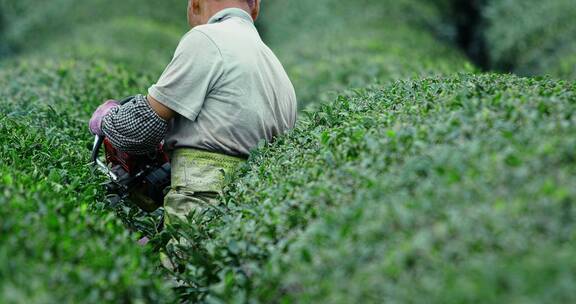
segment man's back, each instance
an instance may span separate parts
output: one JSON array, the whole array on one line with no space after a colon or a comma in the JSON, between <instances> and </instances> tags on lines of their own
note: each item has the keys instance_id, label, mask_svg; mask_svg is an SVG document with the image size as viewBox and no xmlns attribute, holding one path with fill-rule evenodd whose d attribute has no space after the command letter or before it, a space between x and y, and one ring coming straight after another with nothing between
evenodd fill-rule
<instances>
[{"instance_id":1,"label":"man's back","mask_svg":"<svg viewBox=\"0 0 576 304\"><path fill-rule=\"evenodd\" d=\"M189 213L201 214L207 208L218 204L218 196L222 194L225 176L245 160L251 150L262 140L269 141L293 127L296 119L297 105L293 86L277 58L261 40L252 20L259 15L260 0L188 0L188 22L193 28L181 40L172 60L156 84L150 87L147 96L137 95L128 102L121 105L115 101L107 101L96 110L89 123L91 132L105 137L119 150L136 155L154 153L162 140L166 140L167 147L171 152L171 189L165 197L164 212L168 226L175 219L186 221Z\"/></svg>"},{"instance_id":2,"label":"man's back","mask_svg":"<svg viewBox=\"0 0 576 304\"><path fill-rule=\"evenodd\" d=\"M280 62L269 48L262 41L249 15L243 10L232 8L220 12L210 19L208 24L195 27L181 40L172 63L168 67L157 84L150 88L149 94L179 114L174 119L166 142L170 148L188 147L237 156L247 156L260 140L271 141L276 136L294 127L297 109L294 89Z\"/></svg>"}]
</instances>

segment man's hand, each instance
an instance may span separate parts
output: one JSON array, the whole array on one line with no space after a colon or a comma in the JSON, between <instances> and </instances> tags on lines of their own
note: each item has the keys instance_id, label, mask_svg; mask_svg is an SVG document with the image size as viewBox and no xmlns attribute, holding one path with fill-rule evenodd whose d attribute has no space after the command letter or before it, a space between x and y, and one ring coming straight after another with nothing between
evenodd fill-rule
<instances>
[{"instance_id":1,"label":"man's hand","mask_svg":"<svg viewBox=\"0 0 576 304\"><path fill-rule=\"evenodd\" d=\"M116 100L108 100L103 104L99 106L93 114L89 122L89 128L91 133L95 135L103 136L102 125L102 121L105 116L114 108L120 106Z\"/></svg>"},{"instance_id":2,"label":"man's hand","mask_svg":"<svg viewBox=\"0 0 576 304\"><path fill-rule=\"evenodd\" d=\"M150 106L160 117L166 121L170 121L174 116L175 112L169 108L165 106L155 99L149 95L148 94L147 99L147 100Z\"/></svg>"}]
</instances>

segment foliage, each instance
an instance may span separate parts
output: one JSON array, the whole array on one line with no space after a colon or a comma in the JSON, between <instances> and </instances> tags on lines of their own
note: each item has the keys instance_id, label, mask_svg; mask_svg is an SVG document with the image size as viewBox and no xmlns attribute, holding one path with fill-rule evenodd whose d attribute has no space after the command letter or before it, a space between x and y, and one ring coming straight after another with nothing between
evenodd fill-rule
<instances>
[{"instance_id":1,"label":"foliage","mask_svg":"<svg viewBox=\"0 0 576 304\"><path fill-rule=\"evenodd\" d=\"M318 101L329 97L323 91L373 85L396 78L414 76L422 74L440 74L466 69L468 65L459 53L435 39L433 34L422 29L426 25L432 24L434 14L439 14L434 6L415 1L403 1L384 5L380 2L364 1L355 11L339 7L335 1L275 1L266 2L261 25L264 29L266 39L276 48L300 94L300 102L317 105ZM277 141L278 153L272 161L282 163L283 168L292 170L301 180L294 182L259 175L267 166L252 167L246 173L257 174L238 177L232 186L244 187L243 183L250 181L245 189L255 196L232 191L223 199L233 203L239 213L248 212L256 216L263 215L266 222L257 221L244 223L245 218L237 216L233 209L223 213L195 215L192 225L181 224L168 231L178 239L186 240L180 245L168 251L182 266L177 277L187 284L178 290L181 296L191 301L223 299L230 300L230 295L237 300L253 292L250 286L255 275L266 272L263 267L273 252L285 250L315 216L315 211L307 211L305 197L290 198L281 193L272 196L266 192L277 190L265 188L279 182L293 191L298 187L305 187L307 181L316 179L321 172L309 173L308 169L319 170L300 158L310 156L303 153L318 151L308 150L309 139L316 137L308 133L298 144L304 150L294 150L294 142L282 137ZM302 211L285 220L282 214L274 214L269 218L267 204L280 204L289 203L291 207L279 207L288 210L302 204ZM344 40L334 34L342 30L350 34L349 39ZM335 194L342 184L332 180ZM314 24L319 20L328 21L329 25ZM299 26L288 27L299 17ZM315 193L317 200L322 200L323 193ZM314 31L297 31L302 28L314 28ZM332 48L319 51L319 45ZM326 170L328 176L336 172ZM440 27L440 16L435 19ZM313 195L305 190L301 194ZM348 198L340 197L342 203Z\"/></svg>"},{"instance_id":2,"label":"foliage","mask_svg":"<svg viewBox=\"0 0 576 304\"><path fill-rule=\"evenodd\" d=\"M0 0L4 42L18 55L0 62L0 259L0 303L55 302L171 302L178 300L214 302L381 302L431 302L528 301L526 295L538 302L573 302L574 266L574 165L576 85L572 83L498 75L454 75L461 71L473 71L457 50L435 38L449 30L443 12L450 1L381 0L264 1L261 25L267 39L288 69L304 105L314 105L315 110L305 112L296 130L256 149L249 163L231 177L220 206L156 235L154 217L144 217L128 206L113 207L103 203L99 179L90 174L87 146L92 142L85 125L90 112L104 99L143 92L161 72L184 29L184 2L171 0L161 5L147 1L59 0L43 3L30 0ZM167 246L168 253L178 264L176 295L159 269L156 249L172 236L180 242ZM135 242L142 234L155 235L152 246L140 248Z\"/></svg>"},{"instance_id":3,"label":"foliage","mask_svg":"<svg viewBox=\"0 0 576 304\"><path fill-rule=\"evenodd\" d=\"M138 76L132 78L125 72L97 64L84 66L73 63L50 63L28 62L0 72L0 146L0 218L0 259L0 303L37 303L70 302L96 303L126 301L143 302L169 302L173 295L154 268L154 260L149 260L147 251L135 245L139 235L131 234L114 214L101 203L103 199L100 183L90 172L87 146L91 142L86 130L84 113L105 96L124 94L141 84Z\"/></svg>"},{"instance_id":4,"label":"foliage","mask_svg":"<svg viewBox=\"0 0 576 304\"><path fill-rule=\"evenodd\" d=\"M128 19L136 19L146 25L152 21L167 26L186 28L185 2L178 0L163 0L161 6L155 1L147 0L143 1L133 0L114 1L110 0L94 0L86 1L64 0L41 1L33 0L0 0L0 20L4 20L5 26L3 33L6 45L14 52L44 51L38 49L54 42L60 38L77 35L79 27L90 27L92 31L102 31L101 27L106 26L109 21ZM148 40L144 35L139 39L131 39L132 42L141 43L145 41L149 42L151 47L162 48L154 45L154 40ZM67 50L66 45L60 45L61 52ZM65 44L76 43L78 41L69 41ZM120 26L113 30L123 30ZM104 40L97 43L104 43L108 41ZM109 44L109 49L115 46ZM105 33L113 33L110 30Z\"/></svg>"},{"instance_id":5,"label":"foliage","mask_svg":"<svg viewBox=\"0 0 576 304\"><path fill-rule=\"evenodd\" d=\"M348 302L361 299L373 302L388 298L399 301L429 299L440 302L453 292L456 299L481 299L492 277L476 278L472 270L459 278L455 267L443 271L442 267L453 261L439 258L423 279L421 288L411 294L409 283L426 270L426 264L412 274L409 264L425 253L414 249L427 229L428 213L445 198L453 200L439 206L438 218L454 209L455 214L463 215L475 201L474 185L484 186L481 210L490 209L490 186L496 183L488 178L507 178L518 173L501 174L515 159L515 150L502 153L503 148L519 148L514 132L522 128L525 121L517 120L516 114L530 111L562 97L561 108L573 109L574 88L566 84L544 81L525 80L510 76L487 75L478 77L467 75L453 78L434 78L401 82L382 90L360 90L321 106L304 118L296 131L255 152L249 165L230 186L221 212L194 215L190 226L183 225L170 232L186 240L174 249L181 252L175 258L184 265L180 278L189 285L179 291L188 299L229 302L262 301ZM339 18L344 12L326 10L324 14L335 18L319 17L318 2L278 2L278 12L301 12L292 14L271 14L275 19L262 22L267 37L282 55L285 50L288 55L283 60L302 96L320 96L327 88L334 85L348 87L351 83L334 76L320 77L318 64L328 57L326 70L354 78L366 71L364 63L387 55L395 60L380 61L384 67L395 66L416 49L426 50L432 37L421 32L411 47L402 44L407 38L399 34L399 49L387 48L396 40L387 40L385 45L373 38L371 31L356 32L352 44L362 47L361 39L366 39L381 47L376 53L367 53L357 62L334 64L338 52L349 58L354 52L346 49L346 41L335 39L333 28L340 30L351 26L350 18ZM390 236L379 234L379 229L395 216L382 214L395 207L392 203L414 208L402 214L407 218L406 234ZM466 234L479 220L472 217L468 223L441 222L438 227L452 231L462 239L455 245L455 255L466 255ZM501 270L505 286L490 295L497 299L519 299L531 285L506 286L514 277ZM467 65L451 52L430 59L435 72L463 69ZM534 293L544 298L568 296L569 288L547 293L543 291L557 281L569 286L574 282L563 271L549 277L550 282ZM533 117L530 123L543 123L521 135L535 134L533 146L558 130L545 129L555 117ZM490 251L480 248L470 255L481 260L489 257L503 261L520 257L518 252L507 252L508 248ZM502 183L504 194L495 200L502 206L508 198L522 202L528 196L514 185ZM553 273L563 267L552 264L533 265L528 262L516 265L516 273L531 272L540 267ZM397 266L397 276L382 277L381 265L395 258L408 264ZM458 176L475 161L491 166L485 176L471 171L472 176ZM393 281L405 271L407 275L402 282L380 291L386 277ZM488 135L503 132L501 123L511 130L491 146ZM347 20L346 25L313 25L319 20ZM283 18L297 18L299 27L282 26ZM550 241L550 251L566 245L565 239ZM338 46L325 52L317 52L326 40ZM519 221L540 221L519 210ZM388 241L404 241L404 246L393 252ZM519 243L531 235L513 229ZM460 279L470 286L464 291L456 290L464 286L449 283ZM437 281L441 285L427 286L435 275L446 275ZM520 172L538 173L522 164L516 164ZM410 61L416 68L425 65L426 58ZM508 214L495 212L493 221L499 221ZM420 182L427 186L424 193L415 192ZM367 78L358 81L357 85L366 85L375 80ZM567 132L571 132L569 115L564 124ZM439 249L429 255L452 254ZM513 106L519 100L537 102ZM529 160L537 163L542 155L535 155ZM539 199L555 199L544 192ZM541 252L535 252L526 259L535 259ZM471 243L484 236L471 235ZM269 3L269 12L274 12L274 3ZM571 143L551 142L562 147ZM436 194L432 191L444 188L448 190ZM380 37L389 33L379 28ZM351 279L357 267L357 281ZM487 229L495 222L486 220ZM385 249L400 256L389 256ZM412 222L424 224L409 227ZM426 206L418 209L418 201ZM459 157L451 161L451 154Z\"/></svg>"},{"instance_id":6,"label":"foliage","mask_svg":"<svg viewBox=\"0 0 576 304\"><path fill-rule=\"evenodd\" d=\"M286 67L294 83L301 107L335 98L339 92L347 89L385 83L394 79L443 74L465 69L465 61L459 52L434 37L447 29L447 22L443 20L442 1L437 2L414 0L390 1L373 1L365 0L352 2L341 0L309 1L304 0L284 1L272 1L263 2L262 22L265 37Z\"/></svg>"},{"instance_id":7,"label":"foliage","mask_svg":"<svg viewBox=\"0 0 576 304\"><path fill-rule=\"evenodd\" d=\"M256 277L256 293L261 301L328 303L349 303L353 301L446 303L479 302L571 302L575 300L572 289L576 281L573 246L576 226L575 192L576 160L572 152L576 146L576 85L547 79L539 80L496 75L473 76L465 75L446 79L438 78L396 83L388 88L341 100L327 112L315 113L311 118L315 123L330 122L336 127L324 131L315 138L315 157L308 158L307 173L330 167L333 175L331 179L320 178L296 196L308 198L299 201L298 209L317 216L314 222L289 250L275 252L265 276ZM264 160L267 175L288 171ZM275 186L289 196L283 201L292 201L294 188ZM285 214L264 212L260 217L281 219ZM281 211L286 203L281 203L273 208ZM291 176L284 182L291 185L295 178ZM273 149L267 159L277 158Z\"/></svg>"},{"instance_id":8,"label":"foliage","mask_svg":"<svg viewBox=\"0 0 576 304\"><path fill-rule=\"evenodd\" d=\"M370 302L419 302L520 301L528 294L537 302L573 301L572 288L576 282L572 264L575 218L573 180L576 164L573 154L575 133L576 85L548 80L523 79L512 76L490 75L478 76L462 75L456 77L397 82L382 89L359 92L355 96L342 97L306 117L295 131L255 154L240 178L229 186L223 212L194 216L195 226L180 227L178 234L188 239L191 247L182 244L180 249L189 252L181 262L192 260L181 277L192 283L203 282L211 276L220 280L210 288L210 298L228 302L313 302L346 303L359 300ZM553 264L546 257L553 255L559 262Z\"/></svg>"},{"instance_id":9,"label":"foliage","mask_svg":"<svg viewBox=\"0 0 576 304\"><path fill-rule=\"evenodd\" d=\"M60 7L52 2L3 1L0 6L8 29L4 33L12 48L27 55L3 60L0 71L0 226L0 303L65 303L174 302L174 294L158 268L157 252L138 246L136 242L141 235L136 228L150 234L151 219L141 218L131 208L121 207L117 210L103 203L101 180L92 176L88 158L91 141L86 124L89 113L103 100L144 92L167 63L180 35L178 25L162 25L162 15L166 20L171 10L148 11L137 9L130 15L128 11L135 1L116 2L106 1L59 1ZM140 39L130 40L137 33ZM134 52L147 57L134 56Z\"/></svg>"},{"instance_id":10,"label":"foliage","mask_svg":"<svg viewBox=\"0 0 576 304\"><path fill-rule=\"evenodd\" d=\"M537 75L548 74L558 77L569 79L576 79L576 25L574 21L576 17L576 6L572 0L539 1L535 0L489 0L484 10L486 27L485 32L485 37L489 46L489 55L495 68L512 71L525 75Z\"/></svg>"}]
</instances>

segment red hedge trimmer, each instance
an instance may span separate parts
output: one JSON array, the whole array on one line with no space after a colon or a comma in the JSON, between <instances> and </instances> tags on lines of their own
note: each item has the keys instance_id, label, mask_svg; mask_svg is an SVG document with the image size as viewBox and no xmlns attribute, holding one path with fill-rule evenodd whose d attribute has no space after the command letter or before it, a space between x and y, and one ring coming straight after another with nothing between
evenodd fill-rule
<instances>
[{"instance_id":1,"label":"red hedge trimmer","mask_svg":"<svg viewBox=\"0 0 576 304\"><path fill-rule=\"evenodd\" d=\"M91 159L95 168L107 175L109 180L105 185L107 192L107 198L113 204L128 200L147 212L152 212L162 206L166 190L170 184L170 178L171 168L168 156L163 150L163 144L159 145L155 152L145 155L133 155L117 150L106 137L96 136L93 146ZM130 101L134 97L129 97L120 101L120 104L124 104ZM104 145L104 160L100 160L100 150Z\"/></svg>"}]
</instances>

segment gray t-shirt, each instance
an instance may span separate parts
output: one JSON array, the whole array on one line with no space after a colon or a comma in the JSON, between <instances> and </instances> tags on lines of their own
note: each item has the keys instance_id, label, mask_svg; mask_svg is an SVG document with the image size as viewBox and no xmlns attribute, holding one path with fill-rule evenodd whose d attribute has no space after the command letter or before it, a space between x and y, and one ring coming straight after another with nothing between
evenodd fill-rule
<instances>
[{"instance_id":1,"label":"gray t-shirt","mask_svg":"<svg viewBox=\"0 0 576 304\"><path fill-rule=\"evenodd\" d=\"M208 24L195 27L184 36L177 47L174 57L156 84L149 88L148 94L178 114L171 123L166 143L169 149L188 147L236 156L246 156L261 140L272 141L274 137L294 127L297 113L297 105L295 91L283 67L275 55L262 41L249 14L241 9L232 8L223 10L210 19Z\"/></svg>"}]
</instances>

